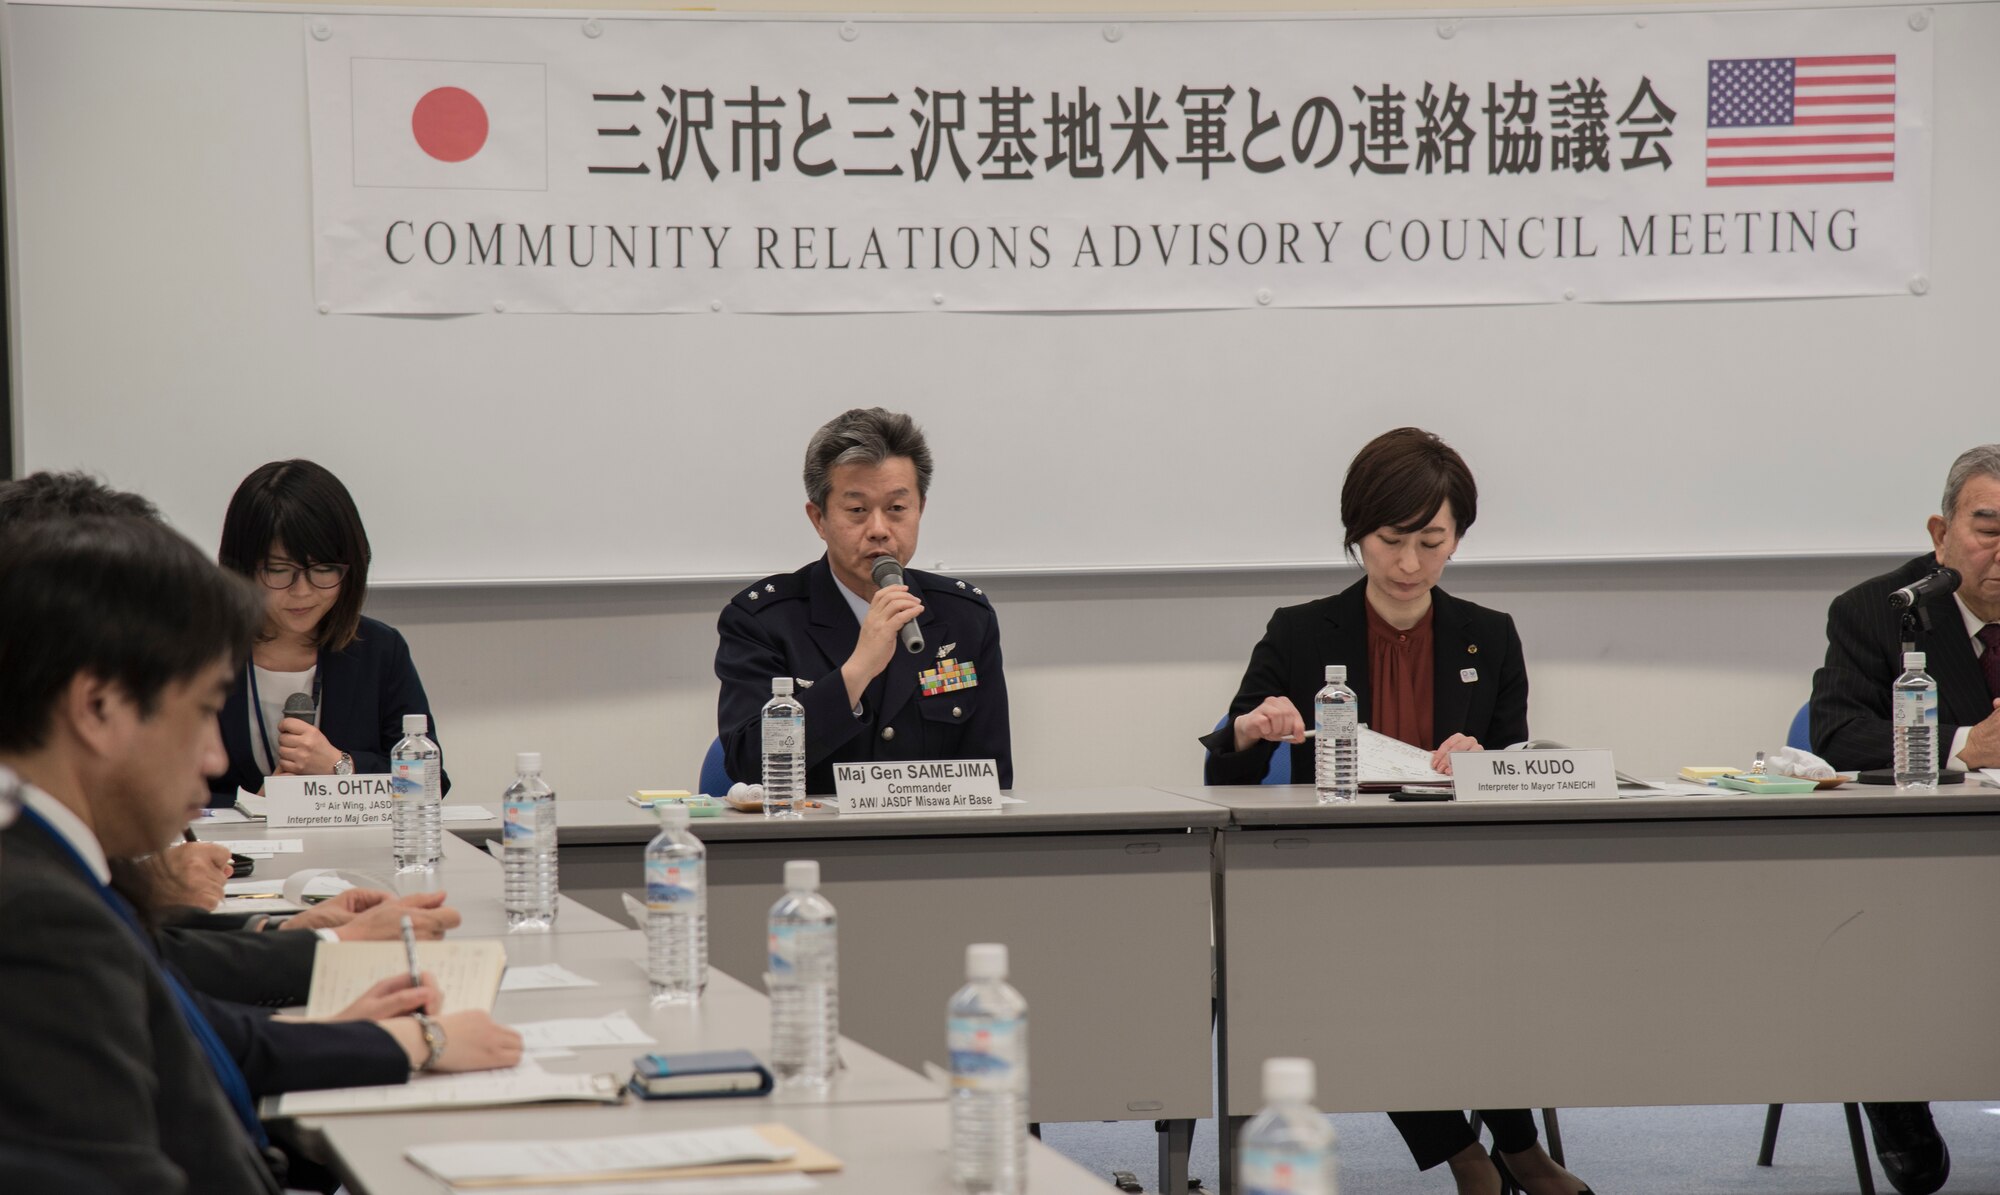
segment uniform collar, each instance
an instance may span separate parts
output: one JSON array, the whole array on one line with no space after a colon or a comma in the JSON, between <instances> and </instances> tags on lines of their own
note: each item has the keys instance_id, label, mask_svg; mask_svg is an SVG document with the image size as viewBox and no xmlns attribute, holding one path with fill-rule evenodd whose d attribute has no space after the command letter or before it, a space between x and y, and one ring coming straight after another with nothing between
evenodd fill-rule
<instances>
[{"instance_id":1,"label":"uniform collar","mask_svg":"<svg viewBox=\"0 0 2000 1195\"><path fill-rule=\"evenodd\" d=\"M857 624L865 622L870 603L863 599L840 580L837 573L833 573L829 566L829 572L840 594L854 614Z\"/></svg>"},{"instance_id":2,"label":"uniform collar","mask_svg":"<svg viewBox=\"0 0 2000 1195\"><path fill-rule=\"evenodd\" d=\"M97 838L87 825L69 808L51 795L23 781L20 790L24 806L39 815L51 830L67 844L88 867L94 879L101 885L109 885L110 873L106 856Z\"/></svg>"}]
</instances>

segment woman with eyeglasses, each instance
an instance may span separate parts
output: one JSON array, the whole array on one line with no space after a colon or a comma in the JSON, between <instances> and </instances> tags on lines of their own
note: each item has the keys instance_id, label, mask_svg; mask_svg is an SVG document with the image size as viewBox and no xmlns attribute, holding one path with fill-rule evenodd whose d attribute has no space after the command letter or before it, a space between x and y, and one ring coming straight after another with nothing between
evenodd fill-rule
<instances>
[{"instance_id":1,"label":"woman with eyeglasses","mask_svg":"<svg viewBox=\"0 0 2000 1195\"><path fill-rule=\"evenodd\" d=\"M225 516L219 553L220 564L257 582L265 598L266 621L238 684L219 716L229 770L211 782L211 805L230 806L239 788L257 793L269 775L387 774L389 752L402 737L403 715L432 713L405 639L390 626L362 615L371 550L355 502L337 477L309 460L267 463L250 474L235 491ZM285 709L299 694L309 698L316 720L285 716ZM430 716L429 737L438 740L436 720ZM449 792L450 780L441 770L442 788Z\"/></svg>"}]
</instances>

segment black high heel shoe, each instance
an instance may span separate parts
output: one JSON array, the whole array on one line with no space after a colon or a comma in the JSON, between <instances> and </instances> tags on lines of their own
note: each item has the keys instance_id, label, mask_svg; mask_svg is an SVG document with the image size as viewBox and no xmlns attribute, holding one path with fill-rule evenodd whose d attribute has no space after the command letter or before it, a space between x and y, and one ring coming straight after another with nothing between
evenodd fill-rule
<instances>
[{"instance_id":1,"label":"black high heel shoe","mask_svg":"<svg viewBox=\"0 0 2000 1195\"><path fill-rule=\"evenodd\" d=\"M1513 1176L1500 1150L1495 1146L1490 1152L1490 1159L1498 1172L1501 1182L1501 1195L1526 1195L1526 1190ZM1576 1195L1595 1195L1590 1187L1586 1184Z\"/></svg>"}]
</instances>

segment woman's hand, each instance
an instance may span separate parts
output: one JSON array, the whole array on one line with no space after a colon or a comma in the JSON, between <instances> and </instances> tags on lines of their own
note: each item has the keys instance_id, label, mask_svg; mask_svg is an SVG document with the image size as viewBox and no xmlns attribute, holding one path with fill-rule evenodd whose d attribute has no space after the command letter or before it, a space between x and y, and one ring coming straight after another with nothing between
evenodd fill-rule
<instances>
[{"instance_id":1,"label":"woman's hand","mask_svg":"<svg viewBox=\"0 0 2000 1195\"><path fill-rule=\"evenodd\" d=\"M1455 752L1485 750L1477 740L1465 734L1453 734L1442 743L1432 755L1430 765L1432 770L1447 776L1452 774L1450 755Z\"/></svg>"},{"instance_id":2,"label":"woman's hand","mask_svg":"<svg viewBox=\"0 0 2000 1195\"><path fill-rule=\"evenodd\" d=\"M1260 741L1303 743L1306 727L1300 712L1286 696L1274 696L1266 698L1259 706L1234 720L1235 750L1241 751Z\"/></svg>"},{"instance_id":3,"label":"woman's hand","mask_svg":"<svg viewBox=\"0 0 2000 1195\"><path fill-rule=\"evenodd\" d=\"M331 775L342 753L328 741L316 726L297 718L284 718L279 725L278 767L281 773L299 775Z\"/></svg>"},{"instance_id":4,"label":"woman's hand","mask_svg":"<svg viewBox=\"0 0 2000 1195\"><path fill-rule=\"evenodd\" d=\"M153 856L156 888L154 896L161 904L211 910L220 904L225 894L225 883L232 873L229 848L217 843L178 843Z\"/></svg>"},{"instance_id":5,"label":"woman's hand","mask_svg":"<svg viewBox=\"0 0 2000 1195\"><path fill-rule=\"evenodd\" d=\"M421 986L412 986L406 973L393 975L378 982L353 1003L339 1013L326 1019L332 1021L388 1020L420 1011L434 1015L442 1006L442 993L433 975L425 971Z\"/></svg>"}]
</instances>

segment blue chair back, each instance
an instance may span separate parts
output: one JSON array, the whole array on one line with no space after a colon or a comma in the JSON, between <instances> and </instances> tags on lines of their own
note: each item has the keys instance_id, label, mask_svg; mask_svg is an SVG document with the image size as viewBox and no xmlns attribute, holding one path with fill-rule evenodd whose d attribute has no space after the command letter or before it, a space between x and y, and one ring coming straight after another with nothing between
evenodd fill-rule
<instances>
[{"instance_id":1,"label":"blue chair back","mask_svg":"<svg viewBox=\"0 0 2000 1195\"><path fill-rule=\"evenodd\" d=\"M1808 752L1812 750L1809 713L1810 701L1801 706L1791 724L1786 741L1788 747Z\"/></svg>"},{"instance_id":2,"label":"blue chair back","mask_svg":"<svg viewBox=\"0 0 2000 1195\"><path fill-rule=\"evenodd\" d=\"M722 745L718 737L711 744L702 762L697 792L718 797L726 795L733 782L726 769Z\"/></svg>"},{"instance_id":3,"label":"blue chair back","mask_svg":"<svg viewBox=\"0 0 2000 1195\"><path fill-rule=\"evenodd\" d=\"M1266 773L1258 783L1265 785L1287 785L1291 783L1291 755L1290 744L1280 744L1273 752ZM1220 729L1230 721L1226 714L1216 725L1215 729Z\"/></svg>"}]
</instances>

